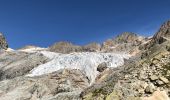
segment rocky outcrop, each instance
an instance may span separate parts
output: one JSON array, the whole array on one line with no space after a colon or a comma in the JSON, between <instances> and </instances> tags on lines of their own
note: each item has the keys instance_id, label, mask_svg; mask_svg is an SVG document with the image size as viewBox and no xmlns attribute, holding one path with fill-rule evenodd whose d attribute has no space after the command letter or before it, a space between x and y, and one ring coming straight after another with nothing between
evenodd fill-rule
<instances>
[{"instance_id":1,"label":"rocky outcrop","mask_svg":"<svg viewBox=\"0 0 170 100\"><path fill-rule=\"evenodd\" d=\"M55 44L50 47L49 48L50 51L54 52L68 54L66 53L79 52L95 52L100 51L101 45L100 44L93 42L95 43L92 43L82 46L75 45L69 42L59 42Z\"/></svg>"},{"instance_id":2,"label":"rocky outcrop","mask_svg":"<svg viewBox=\"0 0 170 100\"><path fill-rule=\"evenodd\" d=\"M120 43L118 44L127 43L133 43L135 45L136 43L137 45L139 41L140 43L140 36L136 35L138 34L127 32L125 32L117 36L114 40L115 43Z\"/></svg>"},{"instance_id":3,"label":"rocky outcrop","mask_svg":"<svg viewBox=\"0 0 170 100\"><path fill-rule=\"evenodd\" d=\"M153 37L152 42L155 43L161 43L165 40L164 39L166 40L166 38L170 38L170 21L168 21L164 23L159 30Z\"/></svg>"},{"instance_id":4,"label":"rocky outcrop","mask_svg":"<svg viewBox=\"0 0 170 100\"><path fill-rule=\"evenodd\" d=\"M164 23L160 28L156 34L152 37L151 41L150 41L144 45L144 49L147 49L155 45L156 44L160 44L166 41L170 41L170 21L168 21Z\"/></svg>"},{"instance_id":5,"label":"rocky outcrop","mask_svg":"<svg viewBox=\"0 0 170 100\"><path fill-rule=\"evenodd\" d=\"M6 50L8 47L7 41L6 40L2 33L0 33L0 49L2 49Z\"/></svg>"},{"instance_id":6,"label":"rocky outcrop","mask_svg":"<svg viewBox=\"0 0 170 100\"><path fill-rule=\"evenodd\" d=\"M56 43L53 45L49 47L49 50L53 52L62 53L66 53L64 54L74 52L78 52L82 51L82 50L81 46L73 45L72 43L68 42L60 42Z\"/></svg>"},{"instance_id":7,"label":"rocky outcrop","mask_svg":"<svg viewBox=\"0 0 170 100\"><path fill-rule=\"evenodd\" d=\"M84 74L82 74L80 70L60 70L62 71L55 72L51 74L35 78L23 77L19 77L9 80L5 80L0 82L0 99L3 100L80 100L79 96L82 90L88 86L89 85L88 80Z\"/></svg>"},{"instance_id":8,"label":"rocky outcrop","mask_svg":"<svg viewBox=\"0 0 170 100\"><path fill-rule=\"evenodd\" d=\"M143 37L139 36L134 33L125 32L113 39L109 39L104 42L102 46L102 51L105 52L125 52L129 53L133 51L134 49L139 48L137 47L145 41Z\"/></svg>"},{"instance_id":9,"label":"rocky outcrop","mask_svg":"<svg viewBox=\"0 0 170 100\"><path fill-rule=\"evenodd\" d=\"M84 46L82 46L83 51L88 52L95 52L100 51L101 47L101 45L97 43L93 42L95 43L91 43Z\"/></svg>"},{"instance_id":10,"label":"rocky outcrop","mask_svg":"<svg viewBox=\"0 0 170 100\"><path fill-rule=\"evenodd\" d=\"M49 59L41 54L39 53L28 53L15 51L13 52L5 52L4 50L3 54L1 51L0 56L0 80L9 79L20 76L22 76L29 73L33 68L38 66L39 65L46 63Z\"/></svg>"}]
</instances>

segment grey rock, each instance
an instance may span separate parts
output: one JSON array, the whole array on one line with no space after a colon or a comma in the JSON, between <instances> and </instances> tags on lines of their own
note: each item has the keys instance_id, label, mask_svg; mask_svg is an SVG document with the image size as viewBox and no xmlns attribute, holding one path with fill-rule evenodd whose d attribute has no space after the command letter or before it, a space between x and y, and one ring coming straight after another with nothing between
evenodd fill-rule
<instances>
[{"instance_id":1,"label":"grey rock","mask_svg":"<svg viewBox=\"0 0 170 100\"><path fill-rule=\"evenodd\" d=\"M154 84L151 83L146 87L145 92L148 93L153 93L155 91L155 87Z\"/></svg>"},{"instance_id":2,"label":"grey rock","mask_svg":"<svg viewBox=\"0 0 170 100\"><path fill-rule=\"evenodd\" d=\"M158 85L163 85L165 83L160 80L158 80L156 81Z\"/></svg>"},{"instance_id":3,"label":"grey rock","mask_svg":"<svg viewBox=\"0 0 170 100\"><path fill-rule=\"evenodd\" d=\"M87 77L83 74L82 74L80 70L60 70L62 71L58 71L51 74L38 77L18 77L8 80L0 81L0 88L1 94L0 96L1 100L81 100L80 96L79 96L83 89L88 87L89 84L88 81Z\"/></svg>"},{"instance_id":4,"label":"grey rock","mask_svg":"<svg viewBox=\"0 0 170 100\"><path fill-rule=\"evenodd\" d=\"M100 64L99 64L97 68L97 71L102 72L107 68L107 64L108 63L104 62Z\"/></svg>"},{"instance_id":5,"label":"grey rock","mask_svg":"<svg viewBox=\"0 0 170 100\"><path fill-rule=\"evenodd\" d=\"M46 63L49 59L42 55L43 54L37 53L28 53L15 51L13 52L4 52L0 54L0 78L1 80L6 79L10 79L15 77L24 75L29 73L30 70L31 72L31 70L39 65Z\"/></svg>"}]
</instances>

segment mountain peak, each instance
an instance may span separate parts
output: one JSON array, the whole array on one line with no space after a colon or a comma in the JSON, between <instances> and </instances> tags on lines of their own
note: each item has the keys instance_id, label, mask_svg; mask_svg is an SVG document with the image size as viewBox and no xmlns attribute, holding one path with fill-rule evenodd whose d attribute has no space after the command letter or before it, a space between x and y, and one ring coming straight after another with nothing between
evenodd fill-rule
<instances>
[{"instance_id":1,"label":"mountain peak","mask_svg":"<svg viewBox=\"0 0 170 100\"><path fill-rule=\"evenodd\" d=\"M6 50L8 47L7 41L6 40L4 36L3 37L3 33L0 32L0 49L2 49Z\"/></svg>"},{"instance_id":2,"label":"mountain peak","mask_svg":"<svg viewBox=\"0 0 170 100\"><path fill-rule=\"evenodd\" d=\"M160 44L168 40L169 42L170 38L170 20L161 25L160 29L157 31L159 32L155 32L157 33L152 37L150 41L144 45L145 47L145 49L147 49L151 47L156 44Z\"/></svg>"},{"instance_id":3,"label":"mountain peak","mask_svg":"<svg viewBox=\"0 0 170 100\"><path fill-rule=\"evenodd\" d=\"M79 51L81 51L81 47L73 44L71 42L63 41L62 42L58 42L53 45L49 47L50 51L54 52L65 53L69 53Z\"/></svg>"},{"instance_id":4,"label":"mountain peak","mask_svg":"<svg viewBox=\"0 0 170 100\"><path fill-rule=\"evenodd\" d=\"M130 32L123 32L123 33L117 36L114 40L115 42L120 43L124 43L133 42L138 39L139 36L137 34Z\"/></svg>"},{"instance_id":5,"label":"mountain peak","mask_svg":"<svg viewBox=\"0 0 170 100\"><path fill-rule=\"evenodd\" d=\"M159 42L159 43L163 41L163 38L164 40L166 36L166 38L170 37L170 20L166 22L160 27L160 28L158 32L153 36L153 40L152 40L155 44L155 42Z\"/></svg>"}]
</instances>

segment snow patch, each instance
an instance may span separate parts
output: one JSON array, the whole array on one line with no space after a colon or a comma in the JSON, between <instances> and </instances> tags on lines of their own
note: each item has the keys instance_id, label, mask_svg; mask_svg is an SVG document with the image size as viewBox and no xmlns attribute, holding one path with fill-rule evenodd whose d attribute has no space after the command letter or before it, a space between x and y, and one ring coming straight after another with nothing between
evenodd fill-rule
<instances>
[{"instance_id":1,"label":"snow patch","mask_svg":"<svg viewBox=\"0 0 170 100\"><path fill-rule=\"evenodd\" d=\"M47 48L35 47L33 48L32 48L17 50L20 51L25 52L32 53L40 51L47 50Z\"/></svg>"},{"instance_id":2,"label":"snow patch","mask_svg":"<svg viewBox=\"0 0 170 100\"><path fill-rule=\"evenodd\" d=\"M123 54L105 53L89 52L75 53L65 54L55 53L47 51L40 51L42 54L52 60L44 64L40 65L32 70L27 76L32 77L41 75L54 72L54 71L58 71L58 70L67 68L72 69L79 69L86 74L86 75L91 81L91 83L93 83L99 72L97 71L97 67L100 63L105 62L107 63L108 67L115 67L120 66L124 64L124 58L127 59L130 57L128 54Z\"/></svg>"},{"instance_id":3,"label":"snow patch","mask_svg":"<svg viewBox=\"0 0 170 100\"><path fill-rule=\"evenodd\" d=\"M4 51L16 51L14 49L10 48L7 49L7 50Z\"/></svg>"}]
</instances>

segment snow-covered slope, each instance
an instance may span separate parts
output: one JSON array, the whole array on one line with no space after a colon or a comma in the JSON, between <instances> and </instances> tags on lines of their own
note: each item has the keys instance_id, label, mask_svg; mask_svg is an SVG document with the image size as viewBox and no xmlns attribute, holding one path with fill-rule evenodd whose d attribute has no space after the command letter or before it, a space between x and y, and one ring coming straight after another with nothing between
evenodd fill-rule
<instances>
[{"instance_id":1,"label":"snow-covered slope","mask_svg":"<svg viewBox=\"0 0 170 100\"><path fill-rule=\"evenodd\" d=\"M105 53L89 52L75 53L65 54L55 53L47 51L38 51L47 57L51 59L52 60L44 64L40 65L32 70L27 76L32 77L54 72L54 71L58 71L58 70L66 68L71 69L79 69L84 73L88 76L87 77L92 81L90 82L94 82L95 79L98 73L97 68L98 65L103 62L107 62L109 68L110 67L116 67L124 64L124 58L128 59L129 57L129 55L125 54L121 54Z\"/></svg>"}]
</instances>

